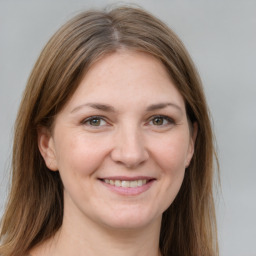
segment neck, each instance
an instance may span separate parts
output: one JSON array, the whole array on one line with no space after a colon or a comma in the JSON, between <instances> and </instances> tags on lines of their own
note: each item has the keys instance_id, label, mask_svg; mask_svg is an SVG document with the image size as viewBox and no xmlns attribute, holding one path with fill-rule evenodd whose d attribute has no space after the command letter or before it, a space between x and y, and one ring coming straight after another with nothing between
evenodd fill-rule
<instances>
[{"instance_id":1,"label":"neck","mask_svg":"<svg viewBox=\"0 0 256 256\"><path fill-rule=\"evenodd\" d=\"M81 222L81 220L74 219L64 215L63 223L60 229L53 238L44 243L34 251L32 250L31 255L34 256L48 255L57 256L66 256L71 255L82 256L86 255L101 256L139 256L160 256L159 247L159 242L161 219L156 219L155 222L147 226L134 229L115 229L104 226L100 226L89 220Z\"/></svg>"},{"instance_id":2,"label":"neck","mask_svg":"<svg viewBox=\"0 0 256 256\"><path fill-rule=\"evenodd\" d=\"M92 223L88 223L81 229L81 222L78 228L72 224L72 228L69 223L62 222L64 223L58 235L58 252L60 249L60 255L75 255L79 256L86 255L92 255L99 256L103 255L108 256L133 256L137 255L144 256L159 256L159 244L160 226L161 220L157 220L152 224L151 222L150 226L136 229L118 229L118 230L106 227L100 227ZM75 227L78 230L74 230Z\"/></svg>"}]
</instances>

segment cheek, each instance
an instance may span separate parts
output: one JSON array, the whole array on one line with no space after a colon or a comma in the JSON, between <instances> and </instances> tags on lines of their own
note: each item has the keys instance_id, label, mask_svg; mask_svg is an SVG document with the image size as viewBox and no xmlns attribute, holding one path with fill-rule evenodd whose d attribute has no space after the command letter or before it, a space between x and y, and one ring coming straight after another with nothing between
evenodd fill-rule
<instances>
[{"instance_id":1,"label":"cheek","mask_svg":"<svg viewBox=\"0 0 256 256\"><path fill-rule=\"evenodd\" d=\"M156 161L161 170L160 178L161 182L161 195L162 200L161 205L162 213L171 205L178 193L182 184L184 178L185 170L185 166L187 151L187 140L182 139L185 137L176 137L174 138L169 138L164 141L161 146L157 147L155 153Z\"/></svg>"},{"instance_id":2,"label":"cheek","mask_svg":"<svg viewBox=\"0 0 256 256\"><path fill-rule=\"evenodd\" d=\"M102 143L100 144L94 142L96 141L80 134L73 134L70 136L64 136L61 140L61 137L59 138L57 148L58 148L57 155L57 160L60 173L66 172L71 173L74 175L82 176L89 175L93 174L94 172L103 160L107 149Z\"/></svg>"},{"instance_id":3,"label":"cheek","mask_svg":"<svg viewBox=\"0 0 256 256\"><path fill-rule=\"evenodd\" d=\"M158 164L160 165L162 170L167 174L171 174L175 176L177 174L185 170L188 148L188 136L184 135L182 136L175 136L167 138L160 143L158 147L155 150L155 156L156 154Z\"/></svg>"}]
</instances>

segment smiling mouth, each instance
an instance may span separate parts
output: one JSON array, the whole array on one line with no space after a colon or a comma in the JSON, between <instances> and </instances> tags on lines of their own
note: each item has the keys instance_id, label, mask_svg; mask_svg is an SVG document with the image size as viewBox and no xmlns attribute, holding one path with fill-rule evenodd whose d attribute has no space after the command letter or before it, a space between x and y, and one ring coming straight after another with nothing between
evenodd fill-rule
<instances>
[{"instance_id":1,"label":"smiling mouth","mask_svg":"<svg viewBox=\"0 0 256 256\"><path fill-rule=\"evenodd\" d=\"M135 196L145 192L150 189L150 188L156 180L156 178L143 176L132 177L121 176L117 177L109 177L99 178L98 180L104 185L112 191L122 196Z\"/></svg>"},{"instance_id":2,"label":"smiling mouth","mask_svg":"<svg viewBox=\"0 0 256 256\"><path fill-rule=\"evenodd\" d=\"M149 183L150 183L156 179L153 178L145 177L131 178L119 177L121 178L109 178L111 177L107 178L99 179L104 183L105 183L114 187L131 188L136 188L141 187Z\"/></svg>"},{"instance_id":3,"label":"smiling mouth","mask_svg":"<svg viewBox=\"0 0 256 256\"><path fill-rule=\"evenodd\" d=\"M144 185L150 181L150 180L143 179L130 181L126 180L117 180L107 179L103 179L103 183L104 182L111 185L118 187L129 188L133 188L140 187Z\"/></svg>"}]
</instances>

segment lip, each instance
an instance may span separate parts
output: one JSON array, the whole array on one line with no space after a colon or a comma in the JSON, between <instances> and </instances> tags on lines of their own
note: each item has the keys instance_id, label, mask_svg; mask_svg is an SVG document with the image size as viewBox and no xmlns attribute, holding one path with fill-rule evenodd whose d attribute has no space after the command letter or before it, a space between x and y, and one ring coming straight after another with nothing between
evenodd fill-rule
<instances>
[{"instance_id":1,"label":"lip","mask_svg":"<svg viewBox=\"0 0 256 256\"><path fill-rule=\"evenodd\" d=\"M144 176L136 176L132 177L126 176L109 176L105 177L98 178L101 180L109 179L110 180L116 180L127 181L142 180L155 180L155 178L154 177Z\"/></svg>"},{"instance_id":2,"label":"lip","mask_svg":"<svg viewBox=\"0 0 256 256\"><path fill-rule=\"evenodd\" d=\"M126 177L128 176L109 176L107 177L106 177L98 179L100 181L102 185L112 192L122 196L136 196L141 194L145 192L150 189L150 188L156 180L155 178L146 176ZM141 180L145 180L148 182L147 183L141 186L135 187L120 187L106 183L105 184L104 180L111 180L130 181Z\"/></svg>"}]
</instances>

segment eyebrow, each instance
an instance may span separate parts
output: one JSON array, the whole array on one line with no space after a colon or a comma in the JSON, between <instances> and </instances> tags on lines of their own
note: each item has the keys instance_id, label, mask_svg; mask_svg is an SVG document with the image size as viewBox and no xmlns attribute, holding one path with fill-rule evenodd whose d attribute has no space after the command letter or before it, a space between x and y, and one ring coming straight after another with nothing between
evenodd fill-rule
<instances>
[{"instance_id":1,"label":"eyebrow","mask_svg":"<svg viewBox=\"0 0 256 256\"><path fill-rule=\"evenodd\" d=\"M84 107L90 107L95 109L100 110L107 112L116 112L114 108L111 106L106 104L94 103L85 103L87 104L83 104L74 108L71 112L72 113L73 113L79 110Z\"/></svg>"},{"instance_id":2,"label":"eyebrow","mask_svg":"<svg viewBox=\"0 0 256 256\"><path fill-rule=\"evenodd\" d=\"M162 109L167 107L170 106L175 108L181 112L182 112L182 108L178 105L173 103L161 103L157 104L153 104L149 106L148 106L146 110L148 111L152 111Z\"/></svg>"},{"instance_id":3,"label":"eyebrow","mask_svg":"<svg viewBox=\"0 0 256 256\"><path fill-rule=\"evenodd\" d=\"M107 104L95 103L85 103L87 104L83 104L76 107L70 112L72 113L76 112L79 110L84 107L90 107L95 109L100 110L107 112L117 112L113 106ZM175 108L181 112L182 112L182 108L178 105L174 103L172 103L166 102L168 103L163 103L153 104L147 107L146 110L147 111L149 112L157 110L166 108L166 107L170 106Z\"/></svg>"}]
</instances>

